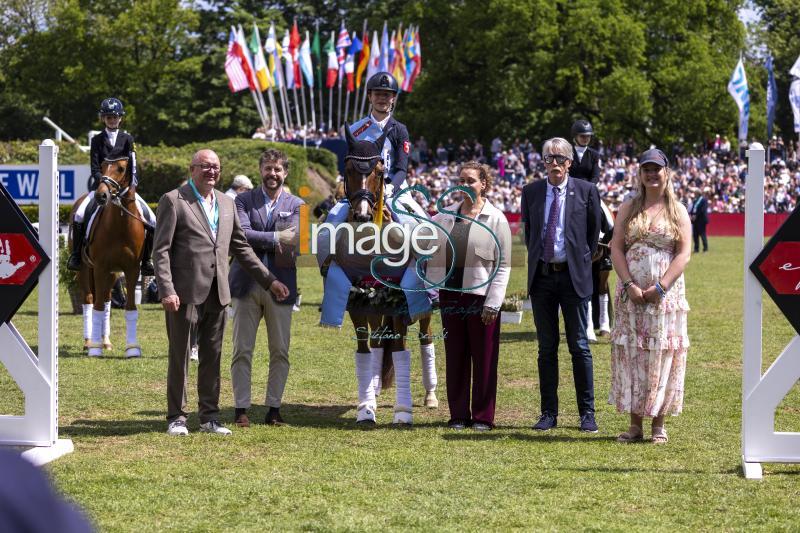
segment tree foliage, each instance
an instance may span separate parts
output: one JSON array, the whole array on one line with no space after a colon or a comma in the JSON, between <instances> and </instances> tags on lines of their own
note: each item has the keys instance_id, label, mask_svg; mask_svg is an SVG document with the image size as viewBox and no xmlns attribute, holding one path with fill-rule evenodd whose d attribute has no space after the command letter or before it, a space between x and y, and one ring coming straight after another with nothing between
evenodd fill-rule
<instances>
[{"instance_id":1,"label":"tree foliage","mask_svg":"<svg viewBox=\"0 0 800 533\"><path fill-rule=\"evenodd\" d=\"M633 138L642 143L670 143L680 138L696 142L717 133L735 136L738 112L725 87L745 42L745 28L736 16L743 0L489 0L289 1L69 0L34 1L0 0L7 7L0 39L0 138L32 138L48 133L40 118L46 114L69 131L82 132L97 126L96 111L100 99L114 94L125 102L131 129L142 143L174 145L251 133L259 120L247 93L230 94L223 69L229 26L241 23L248 35L255 20L265 38L270 22L274 22L280 38L295 19L302 30L337 31L342 20L359 34L365 19L371 30L411 23L420 25L424 67L412 93L400 95L398 117L409 124L412 134L437 139L476 137L485 142L495 136L540 138L567 134L573 119L587 117L604 138ZM788 67L797 55L796 31L800 10L793 0L759 0L769 32L766 39L775 52L779 91L786 95ZM764 73L751 73L758 59L748 54L748 77L751 81L751 131L763 129L763 113L756 102L764 93L753 81L763 85ZM783 130L790 124L783 101L778 123Z\"/></svg>"}]
</instances>

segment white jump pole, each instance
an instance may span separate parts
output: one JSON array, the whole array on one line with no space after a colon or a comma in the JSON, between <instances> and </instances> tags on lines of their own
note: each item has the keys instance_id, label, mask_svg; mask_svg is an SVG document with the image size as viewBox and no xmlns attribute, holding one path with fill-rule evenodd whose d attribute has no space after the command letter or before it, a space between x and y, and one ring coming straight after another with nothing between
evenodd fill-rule
<instances>
[{"instance_id":1,"label":"white jump pole","mask_svg":"<svg viewBox=\"0 0 800 533\"><path fill-rule=\"evenodd\" d=\"M775 410L800 377L800 336L796 336L762 376L762 287L749 269L760 253L763 247L764 217L764 185L765 151L760 143L752 143L747 151L748 171L745 211L744 292L742 430L742 460L744 476L749 479L762 479L762 462L790 463L800 463L800 433L775 432Z\"/></svg>"},{"instance_id":2,"label":"white jump pole","mask_svg":"<svg viewBox=\"0 0 800 533\"><path fill-rule=\"evenodd\" d=\"M38 285L39 294L38 325L38 357L32 351L15 327L10 322L0 325L0 360L25 396L25 411L23 416L0 416L0 445L30 447L21 455L36 465L41 465L73 451L72 440L58 438L58 207L59 184L57 159L58 148L53 141L47 139L39 147L39 243L51 260L39 276Z\"/></svg>"}]
</instances>

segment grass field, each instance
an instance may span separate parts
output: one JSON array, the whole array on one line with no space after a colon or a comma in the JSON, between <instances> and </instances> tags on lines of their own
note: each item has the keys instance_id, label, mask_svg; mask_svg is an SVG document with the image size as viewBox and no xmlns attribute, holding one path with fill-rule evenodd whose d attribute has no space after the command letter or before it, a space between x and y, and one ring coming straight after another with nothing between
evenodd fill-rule
<instances>
[{"instance_id":1,"label":"grass field","mask_svg":"<svg viewBox=\"0 0 800 533\"><path fill-rule=\"evenodd\" d=\"M393 390L380 397L378 430L361 431L354 425L355 385L351 328L336 331L317 327L321 287L316 268L300 268L303 309L294 315L290 374L282 411L290 426L237 428L229 439L199 434L196 415L189 419L190 437L179 439L165 435L167 342L161 306L145 305L141 309L140 334L145 354L141 360L123 360L124 318L119 310L113 316L114 354L101 360L82 355L81 317L62 313L60 321L60 434L75 443L75 452L48 467L59 489L86 509L102 531L333 530L568 530L689 529L693 530L796 529L800 523L800 466L766 464L764 482L745 481L740 475L741 350L742 332L742 238L712 238L710 253L695 255L687 270L690 348L683 415L666 420L671 442L660 448L647 443L626 446L615 442L616 435L627 427L627 419L607 405L610 349L607 343L593 345L599 435L579 433L569 357L562 343L560 428L543 435L529 429L539 412L535 336L530 311L520 325L502 326L496 429L489 433L448 431L443 345L437 340L440 409L415 408L415 428L403 431L390 427ZM767 297L764 317L765 368L793 336L790 326ZM800 396L796 388L778 408L777 429L800 431ZM233 413L230 380L231 335L229 325L223 350L222 419L230 424ZM0 414L20 413L23 399L0 366ZM254 369L254 400L262 402L266 376L266 337L262 326ZM33 297L15 318L16 327L34 344L37 316ZM422 395L417 341L412 342L412 389L418 406ZM509 291L523 290L526 273L519 245ZM250 419L262 420L265 412L259 405ZM68 310L67 296L61 295L61 312ZM433 329L442 331L437 317Z\"/></svg>"}]
</instances>

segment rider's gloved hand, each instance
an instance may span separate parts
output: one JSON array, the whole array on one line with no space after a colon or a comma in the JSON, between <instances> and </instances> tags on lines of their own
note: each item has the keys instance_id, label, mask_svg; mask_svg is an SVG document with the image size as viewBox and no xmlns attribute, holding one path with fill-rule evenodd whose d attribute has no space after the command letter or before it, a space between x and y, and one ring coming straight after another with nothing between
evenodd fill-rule
<instances>
[{"instance_id":1,"label":"rider's gloved hand","mask_svg":"<svg viewBox=\"0 0 800 533\"><path fill-rule=\"evenodd\" d=\"M391 198L393 194L394 190L394 185L390 183L386 183L384 187L384 194L385 198Z\"/></svg>"}]
</instances>

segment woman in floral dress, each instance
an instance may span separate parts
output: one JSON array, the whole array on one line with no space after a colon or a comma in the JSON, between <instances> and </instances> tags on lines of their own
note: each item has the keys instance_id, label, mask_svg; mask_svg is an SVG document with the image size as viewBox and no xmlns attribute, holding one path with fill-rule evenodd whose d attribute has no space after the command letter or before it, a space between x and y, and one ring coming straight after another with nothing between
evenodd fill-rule
<instances>
[{"instance_id":1,"label":"woman in floral dress","mask_svg":"<svg viewBox=\"0 0 800 533\"><path fill-rule=\"evenodd\" d=\"M683 272L690 258L692 231L687 210L676 199L666 156L659 149L650 149L639 157L638 195L622 204L617 216L618 224L622 231L615 232L611 244L611 257L618 279L615 295L615 324L611 335L612 347L612 385L608 401L620 412L630 412L630 429L617 437L620 442L635 442L643 439L642 421L644 417L652 417L652 442L659 445L668 442L663 420L667 414L677 415L682 411L684 379L688 346L687 325L688 304L686 300Z\"/></svg>"}]
</instances>

